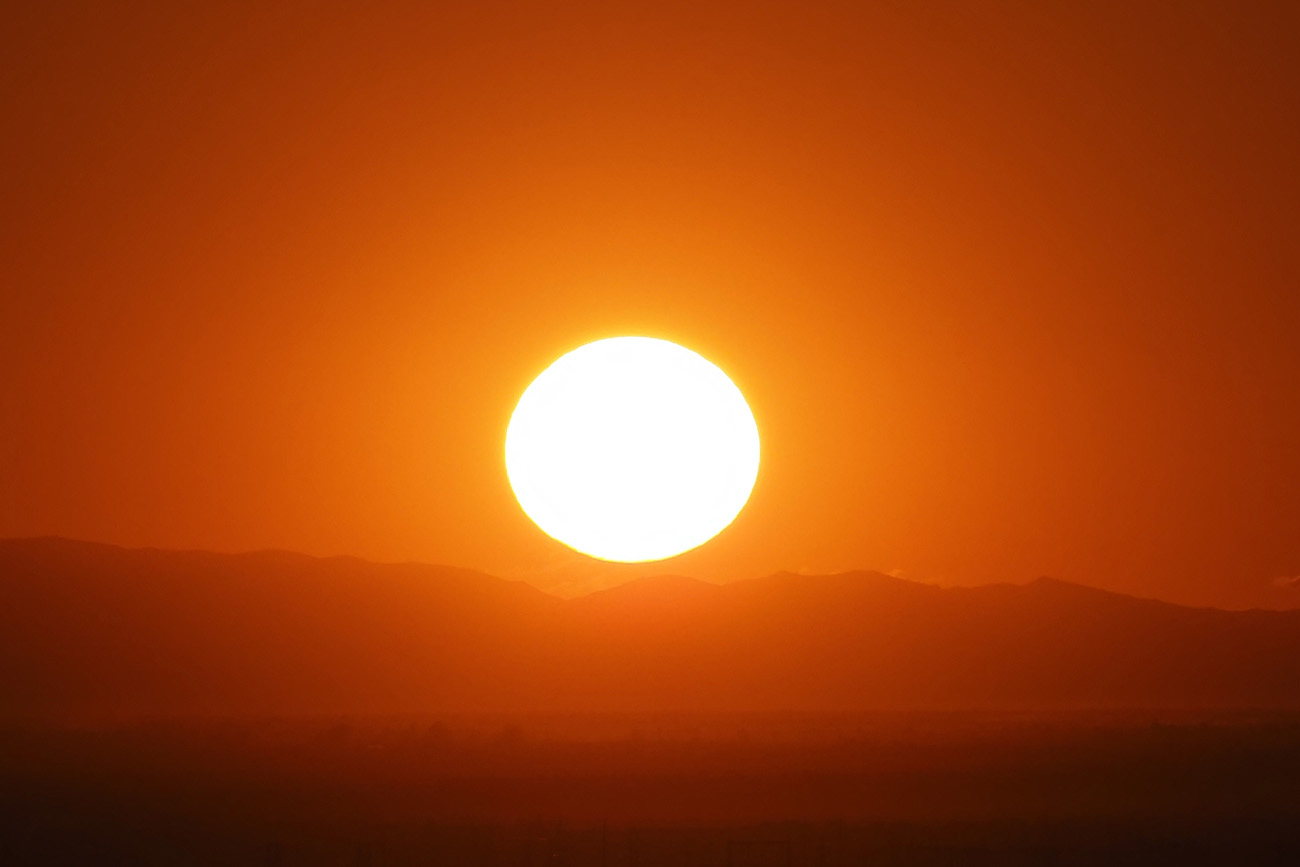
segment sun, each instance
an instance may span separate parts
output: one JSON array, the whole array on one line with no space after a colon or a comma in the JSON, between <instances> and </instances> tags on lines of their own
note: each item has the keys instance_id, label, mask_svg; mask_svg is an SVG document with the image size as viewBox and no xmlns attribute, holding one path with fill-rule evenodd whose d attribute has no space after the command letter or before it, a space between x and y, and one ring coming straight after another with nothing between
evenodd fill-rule
<instances>
[{"instance_id":1,"label":"sun","mask_svg":"<svg viewBox=\"0 0 1300 867\"><path fill-rule=\"evenodd\" d=\"M642 562L669 558L705 543L730 524L747 502L759 470L759 435L755 419L741 392L721 369L695 352L663 339L629 336L595 341L565 354L543 371L521 395L506 432L505 457L508 478L523 511L549 536L593 558L619 562Z\"/></svg>"}]
</instances>

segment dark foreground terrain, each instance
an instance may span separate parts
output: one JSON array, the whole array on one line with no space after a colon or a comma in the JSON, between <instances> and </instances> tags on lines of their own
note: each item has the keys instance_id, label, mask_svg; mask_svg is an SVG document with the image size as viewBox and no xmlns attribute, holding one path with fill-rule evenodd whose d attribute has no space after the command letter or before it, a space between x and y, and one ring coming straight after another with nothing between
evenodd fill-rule
<instances>
[{"instance_id":1,"label":"dark foreground terrain","mask_svg":"<svg viewBox=\"0 0 1300 867\"><path fill-rule=\"evenodd\" d=\"M1300 864L1300 716L1279 713L1185 714L1162 712L1057 715L957 714L633 716L249 719L7 724L0 739L0 864L35 864L654 865L1136 864Z\"/></svg>"}]
</instances>

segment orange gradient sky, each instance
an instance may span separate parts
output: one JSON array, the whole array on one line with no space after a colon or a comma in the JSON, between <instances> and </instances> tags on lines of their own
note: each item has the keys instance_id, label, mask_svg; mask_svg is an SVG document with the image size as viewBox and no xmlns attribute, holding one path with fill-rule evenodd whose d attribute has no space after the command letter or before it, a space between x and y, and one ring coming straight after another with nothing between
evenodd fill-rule
<instances>
[{"instance_id":1,"label":"orange gradient sky","mask_svg":"<svg viewBox=\"0 0 1300 867\"><path fill-rule=\"evenodd\" d=\"M241 550L267 547L471 566L564 590L592 575L580 558L537 530L514 502L501 457L507 420L522 389L558 355L600 337L641 333L683 343L723 367L749 399L763 436L763 468L749 505L730 529L704 547L655 568L719 581L785 570L876 568L949 584L1028 579L1040 574L1195 604L1250 605L1300 567L1300 6L1239 3L600 3L582 4L172 4L32 4L6 12L0 212L0 536L54 534L133 545Z\"/></svg>"}]
</instances>

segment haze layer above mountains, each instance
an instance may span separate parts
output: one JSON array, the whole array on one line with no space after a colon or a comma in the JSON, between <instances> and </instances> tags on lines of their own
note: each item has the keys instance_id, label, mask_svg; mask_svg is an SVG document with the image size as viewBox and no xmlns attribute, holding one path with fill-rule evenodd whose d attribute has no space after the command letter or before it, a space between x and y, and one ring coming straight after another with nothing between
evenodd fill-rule
<instances>
[{"instance_id":1,"label":"haze layer above mountains","mask_svg":"<svg viewBox=\"0 0 1300 867\"><path fill-rule=\"evenodd\" d=\"M380 565L347 558L321 559L279 552L238 555L127 549L55 539L0 540L0 711L3 715L316 713L861 711L903 709L1259 708L1300 706L1300 612L1198 610L1045 579L1026 584L945 589L867 572L817 576L782 574L719 586L678 577L650 578L572 600L555 599L525 584L470 571L422 565Z\"/></svg>"}]
</instances>

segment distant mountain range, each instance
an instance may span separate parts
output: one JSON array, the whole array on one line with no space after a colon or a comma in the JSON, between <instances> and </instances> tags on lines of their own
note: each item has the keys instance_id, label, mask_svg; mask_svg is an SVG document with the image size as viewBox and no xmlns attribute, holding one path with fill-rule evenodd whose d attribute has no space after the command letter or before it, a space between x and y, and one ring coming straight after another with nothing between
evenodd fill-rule
<instances>
[{"instance_id":1,"label":"distant mountain range","mask_svg":"<svg viewBox=\"0 0 1300 867\"><path fill-rule=\"evenodd\" d=\"M139 550L47 538L0 541L0 715L495 712L862 711L892 709L1287 708L1300 706L1300 612L1200 610L1044 579L1027 584L945 589L868 572L815 576L780 574L719 586L679 577L648 578L568 601L552 597L524 584L466 570L265 552L245 555Z\"/></svg>"}]
</instances>

